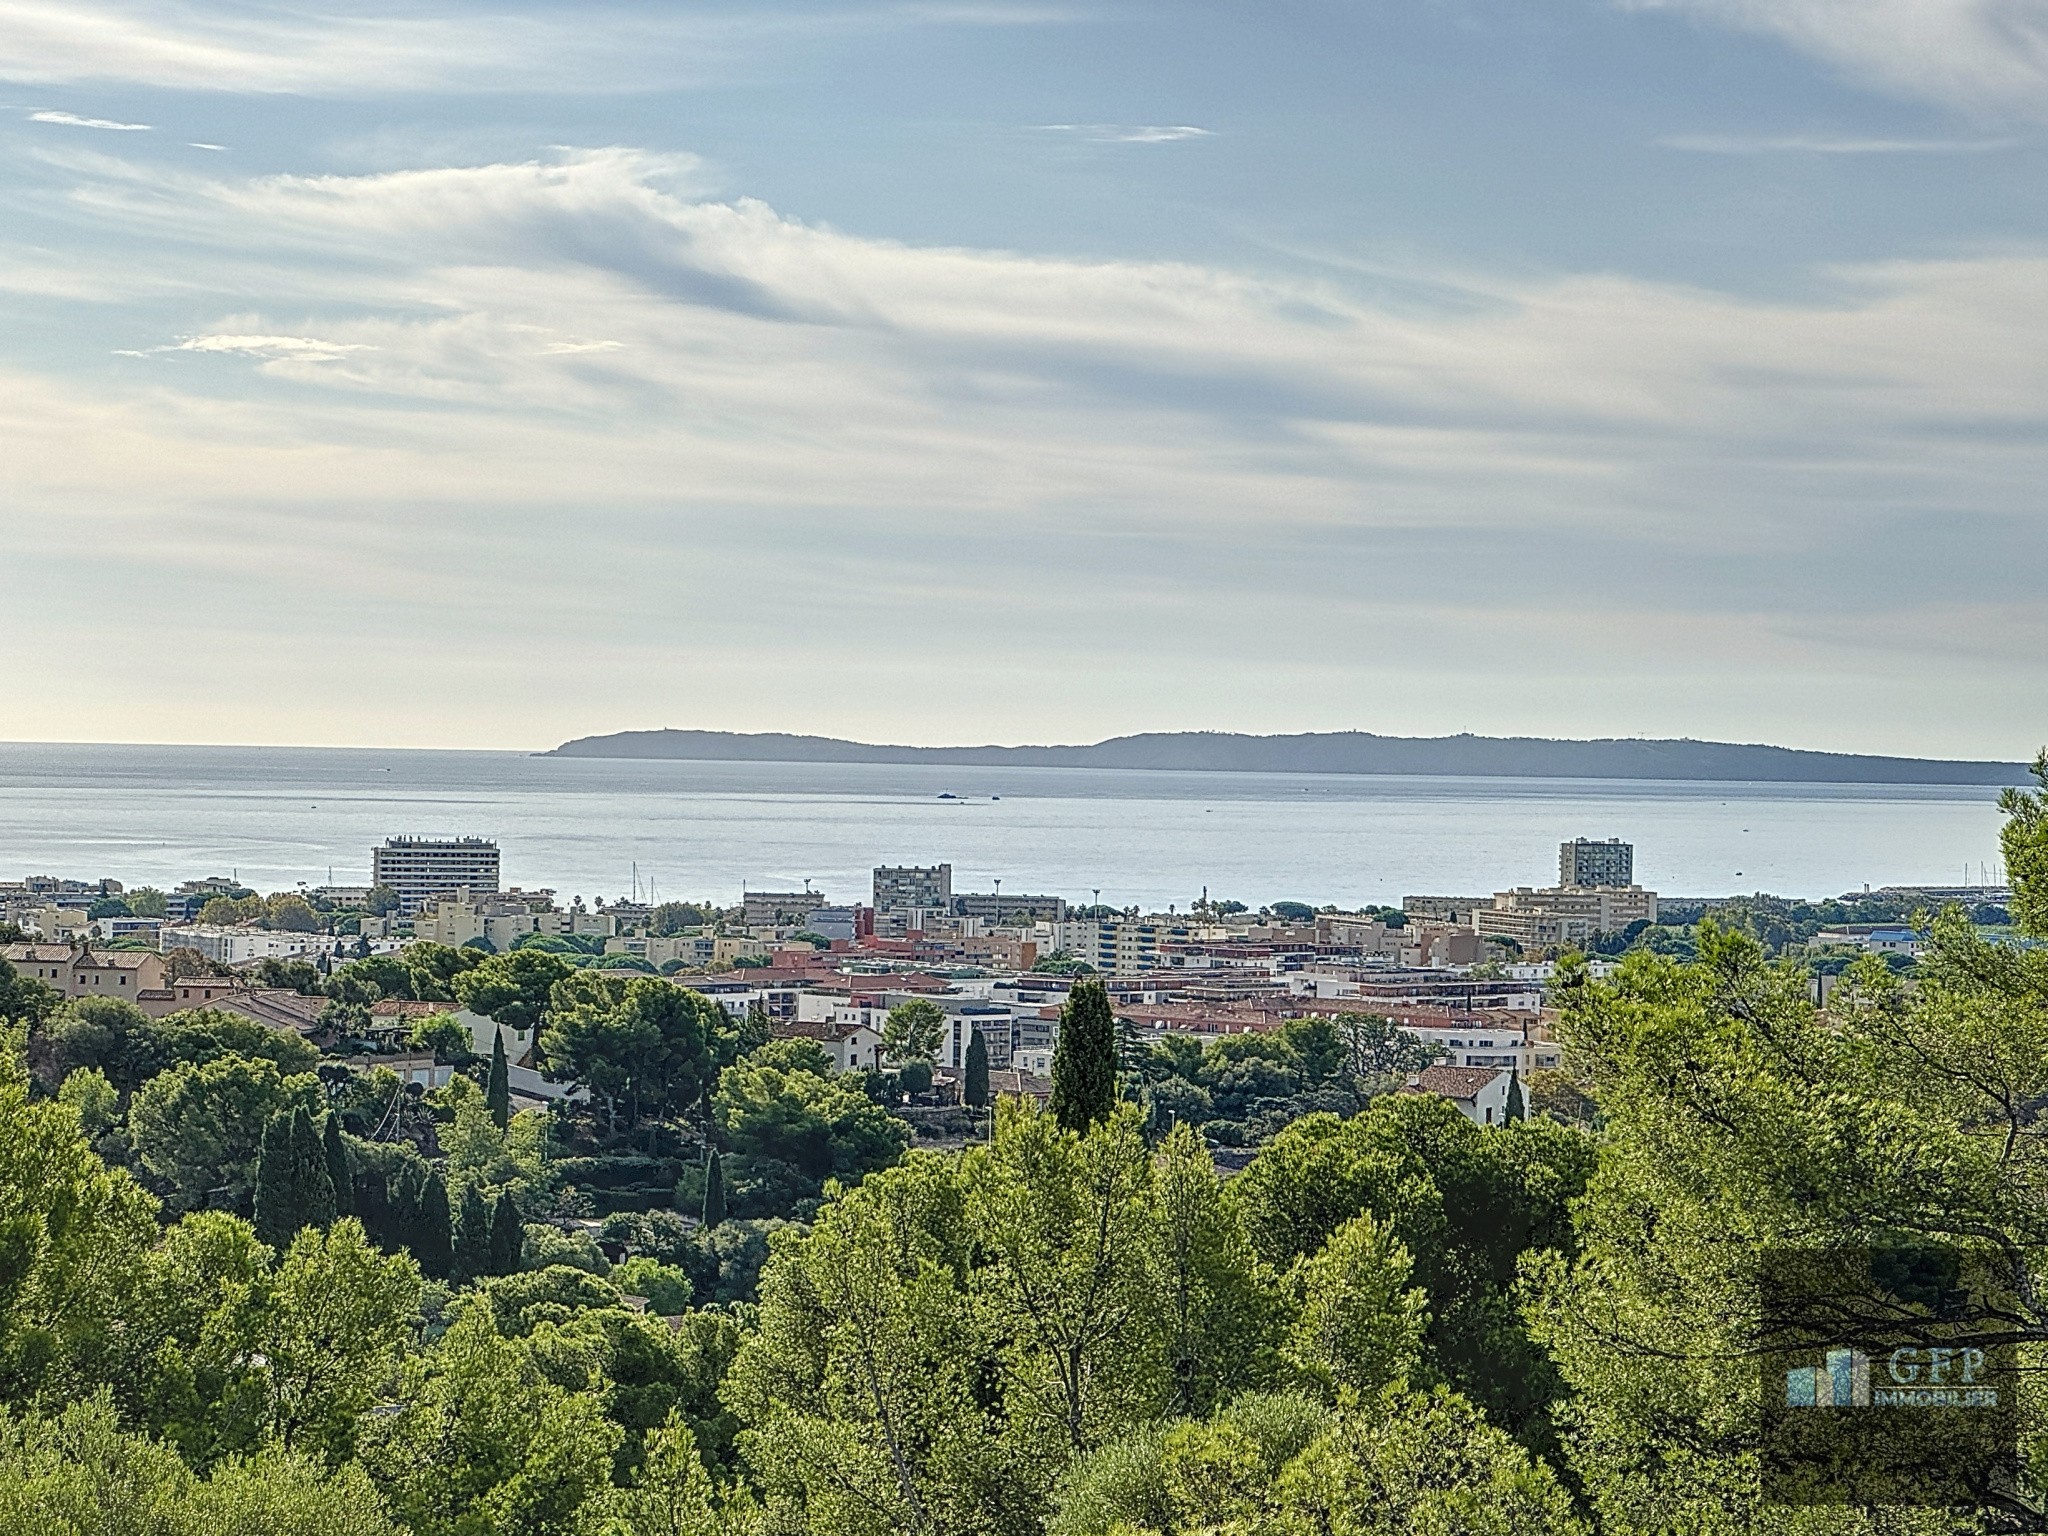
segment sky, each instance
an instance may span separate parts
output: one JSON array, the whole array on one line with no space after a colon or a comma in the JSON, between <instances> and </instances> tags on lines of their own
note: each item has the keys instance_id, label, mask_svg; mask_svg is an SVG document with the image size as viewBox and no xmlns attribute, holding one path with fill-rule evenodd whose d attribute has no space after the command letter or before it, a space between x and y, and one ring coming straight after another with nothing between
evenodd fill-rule
<instances>
[{"instance_id":1,"label":"sky","mask_svg":"<svg viewBox=\"0 0 2048 1536\"><path fill-rule=\"evenodd\" d=\"M2029 757L2048 735L2048 0L832 0L354 7L0 0L0 606L11 654L0 739L534 747L617 728L791 730L912 743L1082 741L1147 729L1684 736L1946 757Z\"/></svg>"}]
</instances>

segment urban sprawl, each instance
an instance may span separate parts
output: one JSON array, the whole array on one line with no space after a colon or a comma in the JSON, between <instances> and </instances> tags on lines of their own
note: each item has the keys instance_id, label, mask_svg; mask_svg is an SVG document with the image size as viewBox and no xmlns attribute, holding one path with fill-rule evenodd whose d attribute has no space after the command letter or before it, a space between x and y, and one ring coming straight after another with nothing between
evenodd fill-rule
<instances>
[{"instance_id":1,"label":"urban sprawl","mask_svg":"<svg viewBox=\"0 0 2048 1536\"><path fill-rule=\"evenodd\" d=\"M1127 1046L1282 1034L1305 1021L1364 1015L1383 1022L1416 1048L1405 1086L1444 1095L1479 1124L1498 1123L1514 1087L1559 1065L1545 1017L1545 989L1561 953L1589 952L1600 975L1615 955L1718 911L1781 951L1792 946L1822 958L1820 977L1862 952L1909 964L1924 937L1913 916L1954 901L2003 923L2004 887L1886 887L1815 905L1759 898L1669 899L1634 882L1634 846L1617 838L1560 844L1556 884L1470 896L1410 894L1398 906L1345 911L1284 900L1257 910L1202 894L1186 912L1144 913L1019 892L955 890L951 865L875 867L869 901L847 904L816 890L746 891L738 907L628 899L561 905L552 891L500 887L500 847L491 839L397 836L371 851L370 882L262 895L225 876L191 879L170 892L45 875L0 884L0 918L16 932L0 958L66 998L120 997L153 1018L200 1008L230 1012L309 1038L342 1067L394 1072L403 1083L439 1089L454 1075L448 1052L422 1049L421 1020L453 1020L478 1058L505 1049L513 1101L534 1107L580 1096L540 1055L541 1018L515 1004L494 1012L382 991L363 962L425 944L492 955L543 952L569 968L661 976L738 1017L764 1021L771 1037L813 1040L838 1072L877 1074L903 1063L884 1038L889 1014L920 998L937 1010L930 1079L912 1078L921 1099L956 1103L977 1034L994 1090L1046 1098L1063 1007L1077 977L1100 978Z\"/></svg>"}]
</instances>

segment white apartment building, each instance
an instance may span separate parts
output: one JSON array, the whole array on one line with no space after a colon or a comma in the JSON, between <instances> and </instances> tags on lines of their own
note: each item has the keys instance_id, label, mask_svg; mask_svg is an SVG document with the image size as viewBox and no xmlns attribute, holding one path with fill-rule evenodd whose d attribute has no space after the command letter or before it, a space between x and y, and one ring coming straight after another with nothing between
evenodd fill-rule
<instances>
[{"instance_id":1,"label":"white apartment building","mask_svg":"<svg viewBox=\"0 0 2048 1536\"><path fill-rule=\"evenodd\" d=\"M980 1028L984 1038L984 1046L992 1060L999 1055L1003 1064L1011 1064L1017 1019L1012 1009L999 1003L957 999L948 1007L945 1030L934 1059L940 1070L957 1077L964 1071L974 1031Z\"/></svg>"},{"instance_id":2,"label":"white apartment building","mask_svg":"<svg viewBox=\"0 0 2048 1536\"><path fill-rule=\"evenodd\" d=\"M812 1029L845 1032L864 1031L879 1043L890 1010L916 996L932 1003L946 1015L940 1040L932 1058L936 1070L956 1077L964 1069L974 1029L981 1029L992 1068L1011 1064L1013 1049L1039 1047L1050 1050L1057 1039L1058 1020L1043 1018L1043 999L991 996L987 980L944 995L880 991L845 995L807 991L796 993L795 1019L808 1032Z\"/></svg>"},{"instance_id":3,"label":"white apartment building","mask_svg":"<svg viewBox=\"0 0 2048 1536\"><path fill-rule=\"evenodd\" d=\"M1437 1050L1443 1063L1456 1067L1514 1069L1525 1078L1531 1071L1557 1068L1561 1062L1561 1049L1554 1041L1540 1039L1528 1021L1505 1017L1497 1021L1472 1020L1440 1026L1399 1024L1401 1032Z\"/></svg>"},{"instance_id":4,"label":"white apartment building","mask_svg":"<svg viewBox=\"0 0 2048 1536\"><path fill-rule=\"evenodd\" d=\"M401 915L412 916L431 901L463 892L492 893L500 887L500 853L496 842L476 837L441 838L391 837L382 846L372 850L372 884L390 887L398 894Z\"/></svg>"},{"instance_id":5,"label":"white apartment building","mask_svg":"<svg viewBox=\"0 0 2048 1536\"><path fill-rule=\"evenodd\" d=\"M1128 975L1160 968L1166 963L1161 952L1162 942L1190 937L1190 925L1168 921L1126 920L1098 921L1088 920L1041 924L1039 928L1051 931L1056 937L1055 947L1107 974Z\"/></svg>"},{"instance_id":6,"label":"white apartment building","mask_svg":"<svg viewBox=\"0 0 2048 1536\"><path fill-rule=\"evenodd\" d=\"M159 950L166 953L176 949L192 950L216 964L237 965L268 959L304 958L332 952L338 941L329 934L194 924L160 927L157 939Z\"/></svg>"},{"instance_id":7,"label":"white apartment building","mask_svg":"<svg viewBox=\"0 0 2048 1536\"><path fill-rule=\"evenodd\" d=\"M742 896L743 922L746 927L767 929L801 927L813 910L832 904L823 893L809 891L795 892L744 891Z\"/></svg>"}]
</instances>

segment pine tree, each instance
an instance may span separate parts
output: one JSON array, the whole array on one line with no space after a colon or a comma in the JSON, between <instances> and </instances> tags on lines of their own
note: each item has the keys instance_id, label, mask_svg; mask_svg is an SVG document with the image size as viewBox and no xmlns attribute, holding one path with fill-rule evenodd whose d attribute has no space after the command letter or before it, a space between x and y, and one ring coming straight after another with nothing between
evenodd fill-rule
<instances>
[{"instance_id":1,"label":"pine tree","mask_svg":"<svg viewBox=\"0 0 2048 1536\"><path fill-rule=\"evenodd\" d=\"M987 1048L981 1032L977 1026L971 1032L964 1068L963 1096L967 1106L981 1108L987 1106L990 1097Z\"/></svg>"},{"instance_id":2,"label":"pine tree","mask_svg":"<svg viewBox=\"0 0 2048 1536\"><path fill-rule=\"evenodd\" d=\"M498 1029L494 1035L494 1043L486 1090L486 1102L495 1123L501 1132L507 1128L510 1116L509 1071L502 1029Z\"/></svg>"},{"instance_id":3,"label":"pine tree","mask_svg":"<svg viewBox=\"0 0 2048 1536\"><path fill-rule=\"evenodd\" d=\"M354 1184L351 1163L341 1132L338 1114L331 1112L326 1117L323 1129L323 1152L332 1191L334 1215L338 1217L355 1214Z\"/></svg>"},{"instance_id":4,"label":"pine tree","mask_svg":"<svg viewBox=\"0 0 2048 1536\"><path fill-rule=\"evenodd\" d=\"M1062 1012L1061 1025L1052 1068L1051 1110L1063 1128L1080 1132L1109 1116L1117 1095L1115 1022L1102 981L1086 978L1076 983Z\"/></svg>"},{"instance_id":5,"label":"pine tree","mask_svg":"<svg viewBox=\"0 0 2048 1536\"><path fill-rule=\"evenodd\" d=\"M714 1148L708 1156L701 1216L703 1229L709 1230L720 1226L726 1218L726 1205L721 1154Z\"/></svg>"},{"instance_id":6,"label":"pine tree","mask_svg":"<svg viewBox=\"0 0 2048 1536\"><path fill-rule=\"evenodd\" d=\"M299 1227L291 1167L292 1153L291 1116L281 1111L268 1120L262 1136L255 1177L254 1204L254 1225L258 1238L282 1254Z\"/></svg>"},{"instance_id":7,"label":"pine tree","mask_svg":"<svg viewBox=\"0 0 2048 1536\"><path fill-rule=\"evenodd\" d=\"M428 1175L420 1192L414 1225L414 1240L410 1246L423 1273L431 1278L446 1278L451 1266L453 1241L451 1212L445 1183L437 1170Z\"/></svg>"},{"instance_id":8,"label":"pine tree","mask_svg":"<svg viewBox=\"0 0 2048 1536\"><path fill-rule=\"evenodd\" d=\"M1518 1121L1526 1119L1526 1105L1518 1074L1511 1069L1503 1116L1504 1121Z\"/></svg>"},{"instance_id":9,"label":"pine tree","mask_svg":"<svg viewBox=\"0 0 2048 1536\"><path fill-rule=\"evenodd\" d=\"M457 1281L469 1281L487 1273L490 1267L492 1214L476 1185L472 1183L463 1188L453 1250L452 1275Z\"/></svg>"},{"instance_id":10,"label":"pine tree","mask_svg":"<svg viewBox=\"0 0 2048 1536\"><path fill-rule=\"evenodd\" d=\"M511 1274L519 1268L523 1248L523 1226L516 1206L508 1193L500 1193L492 1213L489 1237L488 1272L494 1275Z\"/></svg>"}]
</instances>

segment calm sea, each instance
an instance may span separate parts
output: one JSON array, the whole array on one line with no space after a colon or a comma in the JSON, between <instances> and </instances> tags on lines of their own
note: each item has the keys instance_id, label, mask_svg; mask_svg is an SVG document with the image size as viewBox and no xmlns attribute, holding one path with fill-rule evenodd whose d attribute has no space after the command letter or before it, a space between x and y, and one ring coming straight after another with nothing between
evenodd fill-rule
<instances>
[{"instance_id":1,"label":"calm sea","mask_svg":"<svg viewBox=\"0 0 2048 1536\"><path fill-rule=\"evenodd\" d=\"M1556 843L1573 836L1621 837L1636 844L1638 880L1669 895L1762 891L1813 897L1891 883L1957 883L1998 859L1996 790L1978 787L1782 785L1197 773L1065 769L611 761L486 752L0 744L0 879L40 873L158 885L230 871L259 890L366 881L369 848L391 834L470 834L501 842L505 882L591 898L627 895L637 870L643 896L733 900L742 889L816 888L839 900L866 899L873 864L951 862L957 889L1053 894L1149 907L1188 903L1202 892L1245 901L1389 902L1409 893L1464 893L1555 881Z\"/></svg>"}]
</instances>

